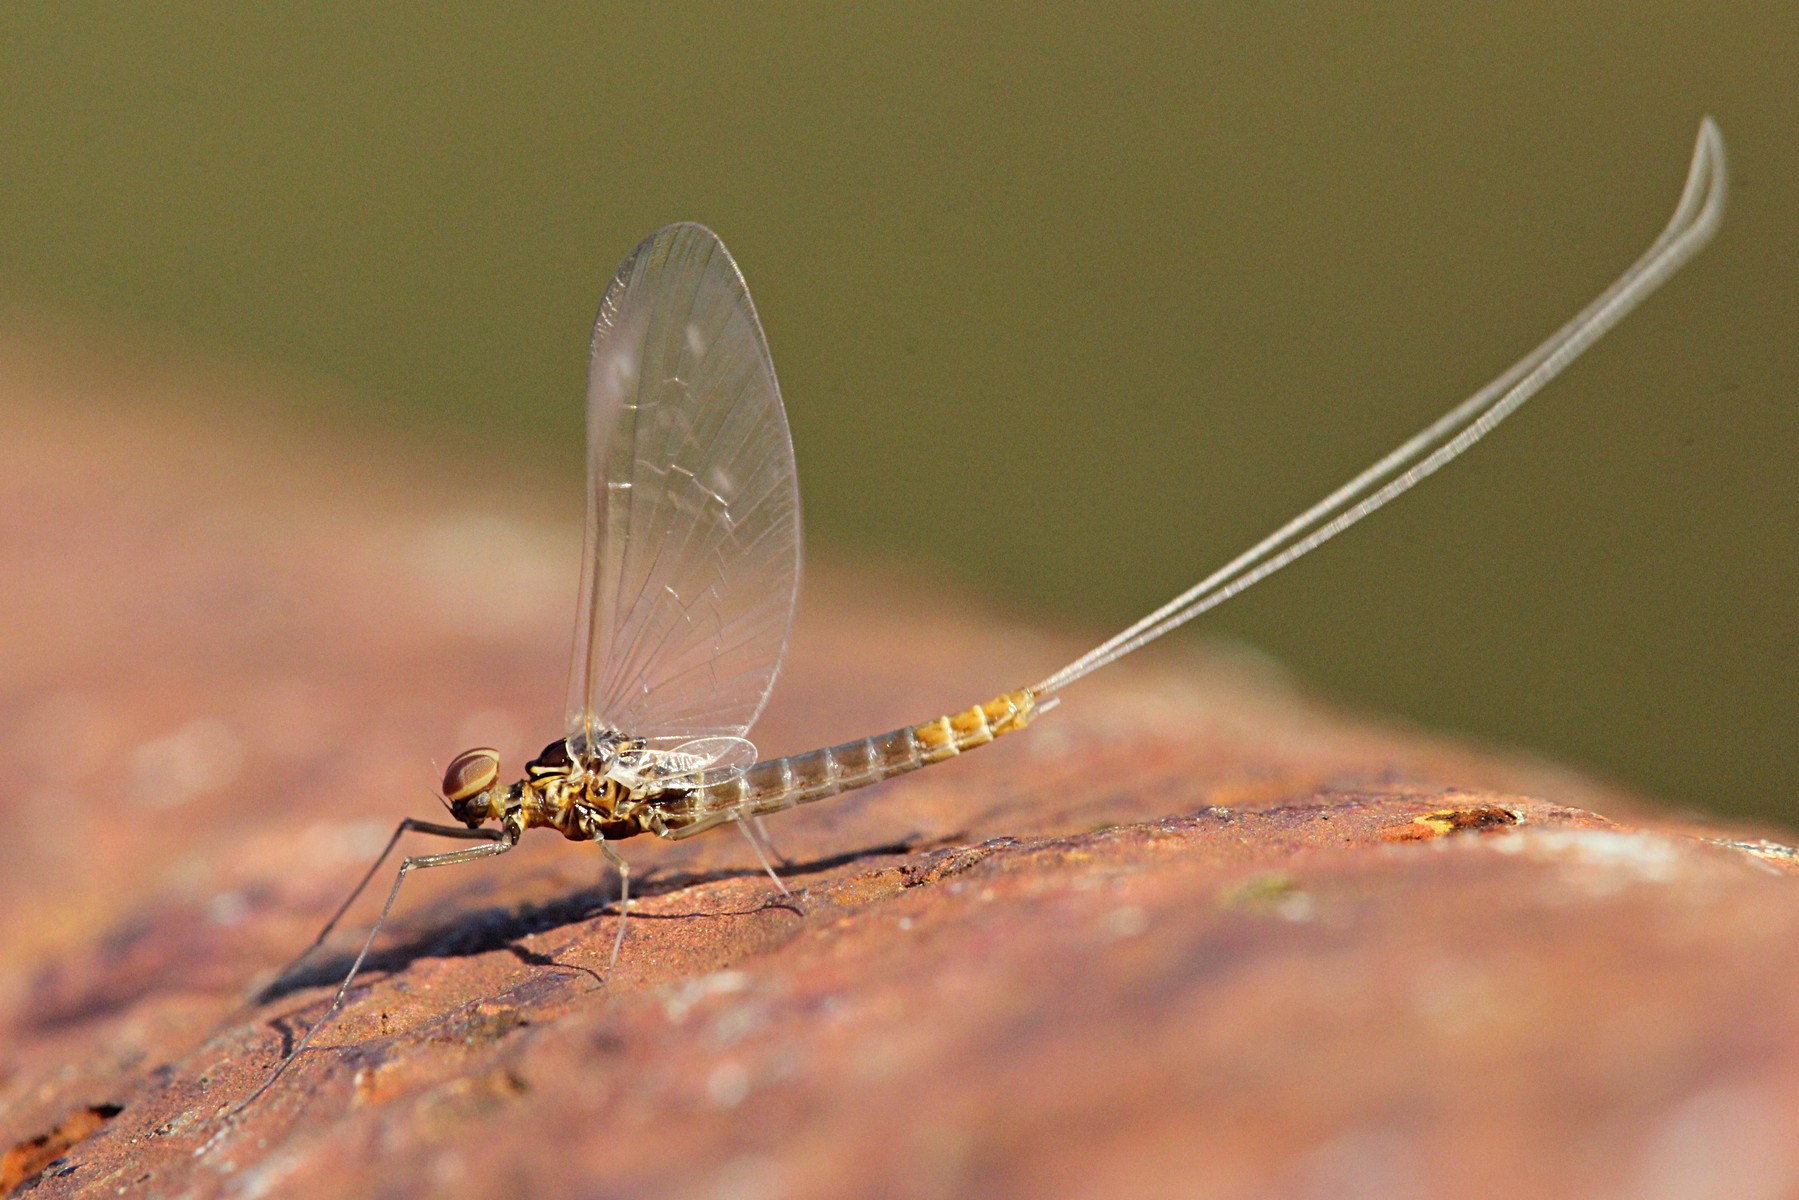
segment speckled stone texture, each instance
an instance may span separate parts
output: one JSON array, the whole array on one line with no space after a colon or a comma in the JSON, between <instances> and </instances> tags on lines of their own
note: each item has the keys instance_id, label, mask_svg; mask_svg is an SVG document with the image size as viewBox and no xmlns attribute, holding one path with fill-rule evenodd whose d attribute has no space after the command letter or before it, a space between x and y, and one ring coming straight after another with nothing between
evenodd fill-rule
<instances>
[{"instance_id":1,"label":"speckled stone texture","mask_svg":"<svg viewBox=\"0 0 1799 1200\"><path fill-rule=\"evenodd\" d=\"M402 816L436 817L432 768L471 743L498 745L510 771L558 732L573 597L579 497L420 446L346 453L321 431L242 429L209 405L246 403L242 381L81 367L17 341L0 344L9 465L0 475L0 750L9 845L0 891L0 1185L46 1196L839 1197L1003 1196L1772 1198L1799 1195L1799 880L1783 834L1676 819L1561 769L1326 712L1246 655L1169 645L1078 685L1035 728L951 763L771 821L798 903L781 901L738 836L624 846L643 884L617 970L607 971L618 887L595 850L539 831L505 859L415 877L349 1006L278 1086L222 1133L220 1119L322 1010L356 936L349 928L293 977L277 981ZM974 606L877 573L813 573L787 668L756 738L765 752L791 752L919 720L1038 678L1084 647L1036 625L1033 602Z\"/></svg>"}]
</instances>

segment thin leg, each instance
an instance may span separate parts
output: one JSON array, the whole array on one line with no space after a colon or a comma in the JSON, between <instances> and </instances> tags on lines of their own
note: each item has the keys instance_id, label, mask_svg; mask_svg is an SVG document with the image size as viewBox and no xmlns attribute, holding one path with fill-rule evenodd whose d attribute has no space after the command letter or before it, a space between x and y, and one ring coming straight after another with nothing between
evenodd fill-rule
<instances>
[{"instance_id":1,"label":"thin leg","mask_svg":"<svg viewBox=\"0 0 1799 1200\"><path fill-rule=\"evenodd\" d=\"M781 851L768 831L764 818L759 814L752 814L747 819L747 823L754 831L775 861L783 868L789 868L794 865L793 861Z\"/></svg>"},{"instance_id":2,"label":"thin leg","mask_svg":"<svg viewBox=\"0 0 1799 1200\"><path fill-rule=\"evenodd\" d=\"M339 987L330 1005L262 1084L231 1111L234 1117L269 1089L309 1044L318 1031L326 1025L343 1004L351 985L389 914L406 876L411 870L459 864L504 853L515 845L513 835L502 834L501 839L486 845L432 855L410 856L403 860L389 894L378 918Z\"/></svg>"},{"instance_id":3,"label":"thin leg","mask_svg":"<svg viewBox=\"0 0 1799 1200\"><path fill-rule=\"evenodd\" d=\"M325 941L370 882L394 848L401 836L410 831L425 833L441 837L468 840L497 840L502 836L498 830L484 828L475 829L459 826L446 826L409 818L401 821L377 858L353 890L323 927L313 942L283 968L276 976L277 980L285 978Z\"/></svg>"},{"instance_id":4,"label":"thin leg","mask_svg":"<svg viewBox=\"0 0 1799 1200\"><path fill-rule=\"evenodd\" d=\"M791 892L775 871L763 847L749 822L756 820L753 816L748 820L738 817L732 817L733 823L738 827L752 847L762 868L769 876L784 898L793 903L798 904Z\"/></svg>"},{"instance_id":5,"label":"thin leg","mask_svg":"<svg viewBox=\"0 0 1799 1200\"><path fill-rule=\"evenodd\" d=\"M615 967L622 945L628 914L630 883L630 871L627 861L603 839L599 839L598 843L602 851L619 873L621 884L618 926L607 970L609 976Z\"/></svg>"}]
</instances>

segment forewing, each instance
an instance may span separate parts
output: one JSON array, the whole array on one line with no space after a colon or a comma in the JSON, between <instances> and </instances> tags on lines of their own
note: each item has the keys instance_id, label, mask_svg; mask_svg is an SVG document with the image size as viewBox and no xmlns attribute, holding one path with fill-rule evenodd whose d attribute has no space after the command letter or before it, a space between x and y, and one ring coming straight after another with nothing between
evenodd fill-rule
<instances>
[{"instance_id":1,"label":"forewing","mask_svg":"<svg viewBox=\"0 0 1799 1200\"><path fill-rule=\"evenodd\" d=\"M645 738L741 737L761 712L785 651L799 581L801 540L797 482L791 439L765 339L741 274L717 235L697 224L668 225L641 243L623 263L603 299L593 336L588 385L589 503L568 712L568 736L577 747L606 728Z\"/></svg>"}]
</instances>

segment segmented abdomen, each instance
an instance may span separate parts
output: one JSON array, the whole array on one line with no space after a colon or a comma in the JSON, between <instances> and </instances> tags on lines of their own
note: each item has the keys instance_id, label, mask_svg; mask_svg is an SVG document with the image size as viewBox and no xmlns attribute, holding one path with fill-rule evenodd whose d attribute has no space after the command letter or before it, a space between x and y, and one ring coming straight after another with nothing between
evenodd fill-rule
<instances>
[{"instance_id":1,"label":"segmented abdomen","mask_svg":"<svg viewBox=\"0 0 1799 1200\"><path fill-rule=\"evenodd\" d=\"M758 762L730 780L696 789L681 808L666 813L662 836L675 839L691 836L731 819L775 812L865 786L945 760L1029 724L1036 714L1035 696L1027 689L1005 694L960 712L864 739L788 757Z\"/></svg>"}]
</instances>

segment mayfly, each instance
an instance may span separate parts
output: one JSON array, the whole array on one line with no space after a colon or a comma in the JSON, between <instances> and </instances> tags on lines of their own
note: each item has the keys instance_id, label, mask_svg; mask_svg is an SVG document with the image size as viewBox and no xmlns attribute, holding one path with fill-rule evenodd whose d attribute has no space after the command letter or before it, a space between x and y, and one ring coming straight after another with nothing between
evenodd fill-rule
<instances>
[{"instance_id":1,"label":"mayfly","mask_svg":"<svg viewBox=\"0 0 1799 1200\"><path fill-rule=\"evenodd\" d=\"M673 224L649 236L625 259L605 293L592 336L587 396L588 492L584 552L565 731L507 784L495 749L459 753L443 774L443 801L458 825L403 819L379 858L312 945L322 943L407 831L478 842L476 846L403 859L379 916L326 1011L239 1109L267 1090L341 1006L408 873L502 855L534 826L595 843L621 876L614 965L628 917L630 874L613 844L644 833L678 841L730 823L742 830L772 877L758 818L953 758L1032 723L1068 685L1176 628L1312 550L1454 459L1533 395L1695 254L1719 227L1726 190L1722 137L1711 119L1703 120L1675 214L1648 250L1586 308L1493 382L1315 505L1171 601L1041 681L955 713L841 745L761 762L746 736L762 710L785 652L801 571L800 510L793 447L764 334L738 267L713 232L696 224Z\"/></svg>"}]
</instances>

